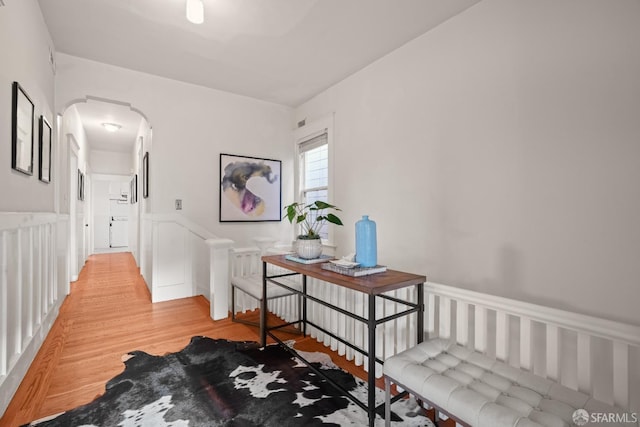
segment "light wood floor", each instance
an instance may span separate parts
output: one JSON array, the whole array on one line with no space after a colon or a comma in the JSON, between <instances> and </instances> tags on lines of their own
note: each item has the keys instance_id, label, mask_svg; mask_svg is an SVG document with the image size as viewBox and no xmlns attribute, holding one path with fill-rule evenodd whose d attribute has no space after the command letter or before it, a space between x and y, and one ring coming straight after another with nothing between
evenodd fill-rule
<instances>
[{"instance_id":1,"label":"light wood floor","mask_svg":"<svg viewBox=\"0 0 640 427\"><path fill-rule=\"evenodd\" d=\"M77 281L71 285L71 292L62 305L59 316L0 422L0 427L16 426L87 403L103 393L106 382L123 371L124 366L120 358L129 351L138 350L157 355L179 351L188 344L192 336L203 335L213 338L223 338L240 341L259 341L258 328L228 321L213 321L209 316L209 302L202 296L152 304L149 293L130 253L117 253L90 256ZM336 364L362 378L367 378L364 371L310 338L303 339L298 335L285 335L281 338L297 339L296 348L308 351L323 351L330 354Z\"/></svg>"}]
</instances>

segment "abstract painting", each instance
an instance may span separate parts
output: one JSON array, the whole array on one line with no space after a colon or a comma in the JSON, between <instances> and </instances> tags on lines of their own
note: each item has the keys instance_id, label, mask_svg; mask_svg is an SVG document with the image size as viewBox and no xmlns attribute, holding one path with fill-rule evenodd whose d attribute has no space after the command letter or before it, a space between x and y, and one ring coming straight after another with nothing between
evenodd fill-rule
<instances>
[{"instance_id":1,"label":"abstract painting","mask_svg":"<svg viewBox=\"0 0 640 427\"><path fill-rule=\"evenodd\" d=\"M238 222L281 221L281 161L277 160L228 154L220 154L220 222Z\"/></svg>"}]
</instances>

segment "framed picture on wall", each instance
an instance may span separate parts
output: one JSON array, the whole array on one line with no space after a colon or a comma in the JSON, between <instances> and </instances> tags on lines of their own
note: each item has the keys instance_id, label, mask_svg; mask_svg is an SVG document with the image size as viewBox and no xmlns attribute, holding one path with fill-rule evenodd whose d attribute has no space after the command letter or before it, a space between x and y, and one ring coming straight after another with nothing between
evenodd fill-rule
<instances>
[{"instance_id":1,"label":"framed picture on wall","mask_svg":"<svg viewBox=\"0 0 640 427\"><path fill-rule=\"evenodd\" d=\"M143 198L148 198L149 196L149 152L146 152L143 157L142 169L143 171L142 183L143 191Z\"/></svg>"},{"instance_id":2,"label":"framed picture on wall","mask_svg":"<svg viewBox=\"0 0 640 427\"><path fill-rule=\"evenodd\" d=\"M22 173L29 175L33 175L33 156L34 134L34 104L18 82L13 82L12 99L12 168Z\"/></svg>"},{"instance_id":3,"label":"framed picture on wall","mask_svg":"<svg viewBox=\"0 0 640 427\"><path fill-rule=\"evenodd\" d=\"M138 199L137 194L137 184L138 178L137 180L138 175L136 173L132 178L130 182L130 203L133 204L137 203Z\"/></svg>"},{"instance_id":4,"label":"framed picture on wall","mask_svg":"<svg viewBox=\"0 0 640 427\"><path fill-rule=\"evenodd\" d=\"M220 169L219 218L220 222L245 222L268 221L280 221L282 213L281 200L281 161L277 160L228 154L220 154Z\"/></svg>"},{"instance_id":5,"label":"framed picture on wall","mask_svg":"<svg viewBox=\"0 0 640 427\"><path fill-rule=\"evenodd\" d=\"M78 169L78 173L77 192L77 199L81 201L85 200L84 199L84 174L80 171L82 170Z\"/></svg>"},{"instance_id":6,"label":"framed picture on wall","mask_svg":"<svg viewBox=\"0 0 640 427\"><path fill-rule=\"evenodd\" d=\"M51 157L52 135L52 128L44 116L40 116L39 128L40 132L39 147L39 179L45 183L49 183L51 179Z\"/></svg>"}]
</instances>

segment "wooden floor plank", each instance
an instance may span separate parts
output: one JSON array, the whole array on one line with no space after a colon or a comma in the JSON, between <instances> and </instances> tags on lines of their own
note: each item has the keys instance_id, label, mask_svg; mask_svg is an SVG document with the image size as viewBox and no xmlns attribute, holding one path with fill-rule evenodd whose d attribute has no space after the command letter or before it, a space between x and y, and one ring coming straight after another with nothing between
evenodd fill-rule
<instances>
[{"instance_id":1,"label":"wooden floor plank","mask_svg":"<svg viewBox=\"0 0 640 427\"><path fill-rule=\"evenodd\" d=\"M72 283L70 295L64 301L56 321L0 422L0 427L16 426L87 403L103 393L106 382L123 371L122 356L130 351L139 350L156 355L179 351L189 343L191 337L201 335L243 341L259 341L258 328L226 320L214 321L209 317L209 302L201 296L152 304L149 292L130 253L91 255L76 282ZM309 337L303 339L298 335L279 332L283 339L297 339L296 348L306 351L323 351L330 355L336 364L362 378L366 378L365 371ZM248 314L257 318L257 313Z\"/></svg>"}]
</instances>

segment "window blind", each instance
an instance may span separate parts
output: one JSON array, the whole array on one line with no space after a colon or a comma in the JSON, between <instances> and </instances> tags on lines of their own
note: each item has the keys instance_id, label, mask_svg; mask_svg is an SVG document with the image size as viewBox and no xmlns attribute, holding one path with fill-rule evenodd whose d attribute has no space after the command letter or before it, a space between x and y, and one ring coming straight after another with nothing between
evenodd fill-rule
<instances>
[{"instance_id":1,"label":"window blind","mask_svg":"<svg viewBox=\"0 0 640 427\"><path fill-rule=\"evenodd\" d=\"M299 143L299 151L301 154L308 151L312 150L328 143L328 134L326 128L322 133L316 136Z\"/></svg>"}]
</instances>

